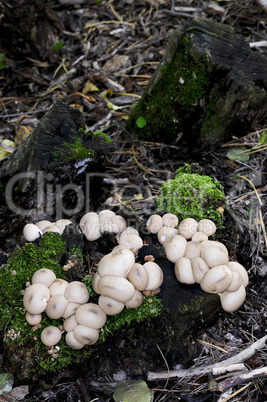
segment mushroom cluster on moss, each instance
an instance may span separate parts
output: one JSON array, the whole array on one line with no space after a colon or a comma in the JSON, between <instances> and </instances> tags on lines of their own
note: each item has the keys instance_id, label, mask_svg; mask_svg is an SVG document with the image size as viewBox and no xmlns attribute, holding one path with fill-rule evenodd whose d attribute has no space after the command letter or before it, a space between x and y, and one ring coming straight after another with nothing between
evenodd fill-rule
<instances>
[{"instance_id":1,"label":"mushroom cluster on moss","mask_svg":"<svg viewBox=\"0 0 267 402\"><path fill-rule=\"evenodd\" d=\"M47 220L44 220L36 222L35 224L31 223L26 224L23 229L23 235L26 240L30 242L34 241L47 232L52 232L62 234L66 226L73 223L71 220L65 219L60 219L55 222L51 222Z\"/></svg>"},{"instance_id":2,"label":"mushroom cluster on moss","mask_svg":"<svg viewBox=\"0 0 267 402\"><path fill-rule=\"evenodd\" d=\"M85 285L79 281L75 281L69 282L63 279L57 278L53 271L47 268L43 268L36 271L32 277L32 284L26 287L23 298L23 302L26 312L25 318L28 323L33 326L40 324L42 320L42 313L53 319L64 318L63 328L66 332L66 342L71 348L78 349L87 344L93 344L98 340L99 334L99 329L106 323L106 314L96 303L88 303L89 299L89 292ZM54 346L60 341L62 334L62 328L51 325L43 329L41 336L41 341L48 347Z\"/></svg>"},{"instance_id":3,"label":"mushroom cluster on moss","mask_svg":"<svg viewBox=\"0 0 267 402\"><path fill-rule=\"evenodd\" d=\"M198 222L192 218L187 218L183 220L178 224L171 226L172 231L170 231L168 226L163 223L165 215L162 218L156 214L151 216L147 222L147 230L151 233L157 234L159 242L163 245L168 260L174 263L175 275L178 281L182 283L189 284L199 283L202 289L208 293L215 293L219 295L223 309L228 312L232 312L238 309L244 302L246 296L246 292L245 288L248 284L248 275L246 269L239 262L229 261L228 251L225 245L218 241L209 240L208 238L216 233L216 226L214 222L209 219L203 219ZM165 214L170 216L170 220L172 214ZM162 237L163 228L165 231Z\"/></svg>"}]
</instances>

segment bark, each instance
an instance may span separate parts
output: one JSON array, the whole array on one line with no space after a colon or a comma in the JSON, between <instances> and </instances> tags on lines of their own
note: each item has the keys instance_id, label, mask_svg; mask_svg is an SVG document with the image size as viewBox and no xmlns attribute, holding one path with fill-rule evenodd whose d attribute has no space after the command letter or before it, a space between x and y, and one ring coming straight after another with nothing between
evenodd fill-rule
<instances>
[{"instance_id":1,"label":"bark","mask_svg":"<svg viewBox=\"0 0 267 402\"><path fill-rule=\"evenodd\" d=\"M251 50L244 37L236 34L232 28L209 19L196 19L189 24L177 29L171 34L164 58L151 78L142 98L130 114L126 128L140 138L169 143L199 149L212 150L233 136L243 136L258 125L266 123L267 117L267 60L263 55ZM147 124L143 127L139 127L138 117L143 117Z\"/></svg>"}]
</instances>

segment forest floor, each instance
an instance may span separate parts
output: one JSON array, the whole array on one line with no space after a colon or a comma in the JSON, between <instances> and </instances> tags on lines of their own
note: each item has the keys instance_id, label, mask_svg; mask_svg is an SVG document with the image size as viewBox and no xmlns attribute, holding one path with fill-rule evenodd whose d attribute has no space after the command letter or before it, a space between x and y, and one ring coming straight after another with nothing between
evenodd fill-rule
<instances>
[{"instance_id":1,"label":"forest floor","mask_svg":"<svg viewBox=\"0 0 267 402\"><path fill-rule=\"evenodd\" d=\"M57 99L61 99L68 104L77 107L84 112L86 125L91 131L102 130L116 143L116 149L106 161L106 171L115 184L103 203L106 207L115 206L122 215L130 209L135 211L139 218L150 215L155 207L154 200L162 183L173 176L178 168L187 163L197 163L203 168L205 173L215 178L223 185L226 196L225 208L230 209L239 225L235 254L247 268L250 280L244 305L234 313L221 312L213 326L206 329L200 341L203 348L201 353L196 355L193 364L204 366L224 359L239 352L266 334L267 326L267 289L266 234L263 229L267 211L264 201L267 188L266 170L267 162L266 143L259 143L259 139L267 126L257 127L250 133L244 133L243 138L236 138L234 132L231 140L212 152L185 156L178 145L166 145L163 138L160 143L133 140L130 134L124 132L124 124L131 107L141 96L148 81L164 54L170 33L176 27L197 17L213 19L233 27L236 33L243 35L255 51L267 56L267 3L258 1L217 1L212 2L152 0L138 1L129 0L113 1L79 1L49 0L46 4L62 24L60 36L55 36L55 50L49 50L42 56L37 45L39 37L33 37L32 52L26 47L17 53L6 55L5 66L0 72L1 109L0 116L0 139L8 139L18 146L38 124L41 118ZM174 380L165 385L153 383L154 401L172 401L176 400L197 401L228 401L226 394L220 399L221 394L212 384L212 379L205 377ZM85 388L83 382L59 377L46 389L28 388L29 392L24 400L53 401L88 401L93 400L112 401L112 391L104 393L95 385ZM232 401L265 401L267 397L267 383L266 376L243 382L230 390L229 396ZM267 351L265 347L245 363L250 371L267 365ZM229 160L226 153L234 146L246 146L247 161ZM114 382L119 377L114 374L104 381ZM12 143L5 146L7 154L12 152ZM95 379L95 384L99 383L103 378Z\"/></svg>"}]
</instances>

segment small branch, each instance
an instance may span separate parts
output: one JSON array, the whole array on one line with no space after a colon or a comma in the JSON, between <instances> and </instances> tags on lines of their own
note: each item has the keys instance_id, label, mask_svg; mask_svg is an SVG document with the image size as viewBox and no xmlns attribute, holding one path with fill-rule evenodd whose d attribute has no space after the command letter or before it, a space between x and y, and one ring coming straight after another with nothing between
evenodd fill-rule
<instances>
[{"instance_id":1,"label":"small branch","mask_svg":"<svg viewBox=\"0 0 267 402\"><path fill-rule=\"evenodd\" d=\"M256 369L246 373L241 373L237 375L227 379L223 381L218 384L218 389L221 393L241 383L250 381L255 378L264 377L262 376L267 376L267 367L261 367L263 368Z\"/></svg>"},{"instance_id":2,"label":"small branch","mask_svg":"<svg viewBox=\"0 0 267 402\"><path fill-rule=\"evenodd\" d=\"M213 371L213 369L231 364L244 362L252 356L259 350L265 347L265 343L267 338L267 335L257 341L252 344L247 348L235 356L233 356L221 362L211 364L205 367L201 366L201 367L192 368L185 370L174 370L159 372L157 373L149 371L147 375L147 381L154 381L167 379L189 377L193 377L203 375Z\"/></svg>"}]
</instances>

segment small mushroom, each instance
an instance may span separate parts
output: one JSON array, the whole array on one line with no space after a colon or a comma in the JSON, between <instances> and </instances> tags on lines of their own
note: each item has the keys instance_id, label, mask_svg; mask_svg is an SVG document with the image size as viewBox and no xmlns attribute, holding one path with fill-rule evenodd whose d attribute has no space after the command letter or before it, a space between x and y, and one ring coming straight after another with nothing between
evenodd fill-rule
<instances>
[{"instance_id":1,"label":"small mushroom","mask_svg":"<svg viewBox=\"0 0 267 402\"><path fill-rule=\"evenodd\" d=\"M48 287L41 283L35 283L26 288L23 299L23 303L25 308L29 313L34 314L39 314L43 312L46 308L48 301L50 297L50 293Z\"/></svg>"},{"instance_id":2,"label":"small mushroom","mask_svg":"<svg viewBox=\"0 0 267 402\"><path fill-rule=\"evenodd\" d=\"M92 281L92 286L94 291L98 294L100 294L98 287L98 283L101 278L101 277L97 271L93 276Z\"/></svg>"},{"instance_id":3,"label":"small mushroom","mask_svg":"<svg viewBox=\"0 0 267 402\"><path fill-rule=\"evenodd\" d=\"M186 257L190 259L191 260L196 257L199 257L201 252L201 247L199 243L192 241L188 241L187 244L184 254L184 257Z\"/></svg>"},{"instance_id":4,"label":"small mushroom","mask_svg":"<svg viewBox=\"0 0 267 402\"><path fill-rule=\"evenodd\" d=\"M121 232L120 236L124 236L123 235L132 233L138 235L139 235L139 232L134 227L128 226L130 227L126 227L126 229L122 232Z\"/></svg>"},{"instance_id":5,"label":"small mushroom","mask_svg":"<svg viewBox=\"0 0 267 402\"><path fill-rule=\"evenodd\" d=\"M232 280L230 286L225 290L228 292L234 292L238 290L243 283L243 279L240 273L236 271L232 270Z\"/></svg>"},{"instance_id":6,"label":"small mushroom","mask_svg":"<svg viewBox=\"0 0 267 402\"><path fill-rule=\"evenodd\" d=\"M248 285L249 281L248 275L246 269L239 263L234 261L230 261L228 264L228 265L231 269L233 271L239 272L241 274L243 282L243 286L246 287Z\"/></svg>"},{"instance_id":7,"label":"small mushroom","mask_svg":"<svg viewBox=\"0 0 267 402\"><path fill-rule=\"evenodd\" d=\"M242 284L239 289L235 292L231 292L225 291L219 295L222 306L223 309L228 312L232 312L240 308L244 302L245 301L246 293L245 287Z\"/></svg>"},{"instance_id":8,"label":"small mushroom","mask_svg":"<svg viewBox=\"0 0 267 402\"><path fill-rule=\"evenodd\" d=\"M71 315L75 314L77 310L81 305L80 303L72 302L68 302L67 308L66 309L63 315L63 318L67 318Z\"/></svg>"},{"instance_id":9,"label":"small mushroom","mask_svg":"<svg viewBox=\"0 0 267 402\"><path fill-rule=\"evenodd\" d=\"M212 268L207 272L202 281L200 285L203 291L207 292L208 293L214 293L216 294L224 292L230 285L232 280L232 272L230 268L226 265L219 265Z\"/></svg>"},{"instance_id":10,"label":"small mushroom","mask_svg":"<svg viewBox=\"0 0 267 402\"><path fill-rule=\"evenodd\" d=\"M68 284L69 283L65 280L60 278L56 278L53 283L49 286L49 289L51 297L58 294L64 295L65 293L66 288Z\"/></svg>"},{"instance_id":11,"label":"small mushroom","mask_svg":"<svg viewBox=\"0 0 267 402\"><path fill-rule=\"evenodd\" d=\"M55 281L56 277L55 273L51 270L46 268L43 268L38 270L33 274L32 279L32 283L41 283L47 286L48 287L50 287L53 282Z\"/></svg>"},{"instance_id":12,"label":"small mushroom","mask_svg":"<svg viewBox=\"0 0 267 402\"><path fill-rule=\"evenodd\" d=\"M216 226L214 222L212 220L208 219L203 219L199 221L198 224L197 230L200 232L201 232L205 233L208 237L213 235L216 231Z\"/></svg>"},{"instance_id":13,"label":"small mushroom","mask_svg":"<svg viewBox=\"0 0 267 402\"><path fill-rule=\"evenodd\" d=\"M87 288L82 282L78 281L73 281L69 283L68 284L64 295L69 302L81 303L87 303L89 299L89 292Z\"/></svg>"},{"instance_id":14,"label":"small mushroom","mask_svg":"<svg viewBox=\"0 0 267 402\"><path fill-rule=\"evenodd\" d=\"M99 218L98 214L97 214L93 212L90 212L86 214L81 218L79 225L82 232L84 234L88 241L94 241L98 239L101 235L100 229Z\"/></svg>"},{"instance_id":15,"label":"small mushroom","mask_svg":"<svg viewBox=\"0 0 267 402\"><path fill-rule=\"evenodd\" d=\"M83 348L84 344L81 343L77 341L73 334L73 331L67 333L65 339L68 346L73 349L79 349Z\"/></svg>"},{"instance_id":16,"label":"small mushroom","mask_svg":"<svg viewBox=\"0 0 267 402\"><path fill-rule=\"evenodd\" d=\"M97 329L102 328L106 321L106 315L104 311L102 310L100 306L94 303L87 303L82 305L81 305L77 310L75 314L76 319L79 324L87 326L91 328Z\"/></svg>"},{"instance_id":17,"label":"small mushroom","mask_svg":"<svg viewBox=\"0 0 267 402\"><path fill-rule=\"evenodd\" d=\"M147 261L143 266L146 270L148 278L148 286L147 284L146 290L155 290L159 288L162 284L163 280L163 273L160 267L157 263L151 261ZM128 301L131 299L127 300Z\"/></svg>"},{"instance_id":18,"label":"small mushroom","mask_svg":"<svg viewBox=\"0 0 267 402\"><path fill-rule=\"evenodd\" d=\"M125 278L111 275L105 275L100 279L98 283L98 287L100 294L109 297L113 298L116 300L124 303L130 300L134 296L135 290L134 286Z\"/></svg>"},{"instance_id":19,"label":"small mushroom","mask_svg":"<svg viewBox=\"0 0 267 402\"><path fill-rule=\"evenodd\" d=\"M135 293L131 300L127 301L125 304L126 307L129 308L136 308L140 306L143 302L144 298L143 294L138 290L136 288Z\"/></svg>"},{"instance_id":20,"label":"small mushroom","mask_svg":"<svg viewBox=\"0 0 267 402\"><path fill-rule=\"evenodd\" d=\"M42 229L46 229L44 228L51 225L51 222L47 220L41 220L43 221L36 222L35 225L42 231L44 230Z\"/></svg>"},{"instance_id":21,"label":"small mushroom","mask_svg":"<svg viewBox=\"0 0 267 402\"><path fill-rule=\"evenodd\" d=\"M25 317L27 322L31 325L35 325L39 324L42 320L42 314L32 314L28 312L27 311Z\"/></svg>"},{"instance_id":22,"label":"small mushroom","mask_svg":"<svg viewBox=\"0 0 267 402\"><path fill-rule=\"evenodd\" d=\"M204 241L208 240L208 236L204 233L202 232L196 232L192 237L192 239L191 240L198 243L202 243Z\"/></svg>"},{"instance_id":23,"label":"small mushroom","mask_svg":"<svg viewBox=\"0 0 267 402\"><path fill-rule=\"evenodd\" d=\"M121 245L125 246L135 253L135 252L143 246L143 241L140 236L132 233L128 233L130 234L124 234L124 235L119 237L119 242L118 240L119 245Z\"/></svg>"},{"instance_id":24,"label":"small mushroom","mask_svg":"<svg viewBox=\"0 0 267 402\"><path fill-rule=\"evenodd\" d=\"M159 243L163 245L167 238L171 237L178 234L178 230L174 228L171 227L163 226L159 231L157 235L157 236Z\"/></svg>"},{"instance_id":25,"label":"small mushroom","mask_svg":"<svg viewBox=\"0 0 267 402\"><path fill-rule=\"evenodd\" d=\"M194 278L196 283L201 283L205 275L209 270L209 267L203 258L199 256L200 257L196 257L191 260L191 264Z\"/></svg>"},{"instance_id":26,"label":"small mushroom","mask_svg":"<svg viewBox=\"0 0 267 402\"><path fill-rule=\"evenodd\" d=\"M185 257L181 257L176 261L175 266L175 275L178 281L182 283L189 284L194 284L195 282L194 276L193 274L192 267L190 259L189 259Z\"/></svg>"},{"instance_id":27,"label":"small mushroom","mask_svg":"<svg viewBox=\"0 0 267 402\"><path fill-rule=\"evenodd\" d=\"M213 243L215 244L209 244L205 247L202 247L202 249L200 255L206 262L211 269L215 266L220 265L227 265L229 261L228 254L219 245L218 245L214 243L219 243L217 242ZM204 242L200 245L202 246Z\"/></svg>"},{"instance_id":28,"label":"small mushroom","mask_svg":"<svg viewBox=\"0 0 267 402\"><path fill-rule=\"evenodd\" d=\"M60 234L62 234L64 231L66 227L67 226L71 224L72 224L74 223L70 220L66 219L60 219L56 221L55 224L59 229L60 230Z\"/></svg>"},{"instance_id":29,"label":"small mushroom","mask_svg":"<svg viewBox=\"0 0 267 402\"><path fill-rule=\"evenodd\" d=\"M108 315L114 315L118 314L123 310L125 305L124 304L123 302L120 302L112 298L106 296L100 295L99 300L98 298L98 303L102 310Z\"/></svg>"},{"instance_id":30,"label":"small mushroom","mask_svg":"<svg viewBox=\"0 0 267 402\"><path fill-rule=\"evenodd\" d=\"M59 233L60 235L61 231L60 233L60 228L54 224L50 224L52 225L46 227L43 229L43 233L51 232L55 233Z\"/></svg>"},{"instance_id":31,"label":"small mushroom","mask_svg":"<svg viewBox=\"0 0 267 402\"><path fill-rule=\"evenodd\" d=\"M62 295L55 295L51 297L50 296L49 302L48 300L47 306L45 311L48 317L52 318L53 319L57 319L63 317L65 311L68 305L68 300Z\"/></svg>"},{"instance_id":32,"label":"small mushroom","mask_svg":"<svg viewBox=\"0 0 267 402\"><path fill-rule=\"evenodd\" d=\"M154 234L158 233L161 228L162 228L163 224L162 218L161 216L157 214L152 214L154 215L151 215L146 224L146 227L148 231L149 232L153 234Z\"/></svg>"},{"instance_id":33,"label":"small mushroom","mask_svg":"<svg viewBox=\"0 0 267 402\"><path fill-rule=\"evenodd\" d=\"M114 248L111 252L103 257L100 261L98 265L98 272L100 276L111 275L122 277L126 278L128 273L132 267L135 261L134 253L127 247L123 245L119 245Z\"/></svg>"},{"instance_id":34,"label":"small mushroom","mask_svg":"<svg viewBox=\"0 0 267 402\"><path fill-rule=\"evenodd\" d=\"M47 326L41 333L41 342L47 346L53 346L57 344L60 341L62 334L59 328L54 326Z\"/></svg>"},{"instance_id":35,"label":"small mushroom","mask_svg":"<svg viewBox=\"0 0 267 402\"><path fill-rule=\"evenodd\" d=\"M116 233L121 233L126 229L127 225L126 221L122 216L116 215L112 217L111 217L113 232Z\"/></svg>"},{"instance_id":36,"label":"small mushroom","mask_svg":"<svg viewBox=\"0 0 267 402\"><path fill-rule=\"evenodd\" d=\"M71 315L65 319L63 324L65 331L70 332L72 332L74 328L74 327L78 325L78 323L76 319L75 314L73 314Z\"/></svg>"},{"instance_id":37,"label":"small mushroom","mask_svg":"<svg viewBox=\"0 0 267 402\"><path fill-rule=\"evenodd\" d=\"M81 344L86 345L91 345L97 342L99 338L99 333L97 329L91 328L87 326L81 325L77 325L73 330L73 335L76 340Z\"/></svg>"},{"instance_id":38,"label":"small mushroom","mask_svg":"<svg viewBox=\"0 0 267 402\"><path fill-rule=\"evenodd\" d=\"M167 213L162 216L162 221L164 226L176 228L178 224L178 220L177 216L171 213Z\"/></svg>"},{"instance_id":39,"label":"small mushroom","mask_svg":"<svg viewBox=\"0 0 267 402\"><path fill-rule=\"evenodd\" d=\"M114 212L110 210L103 210L98 213L99 218L100 231L101 233L108 232L113 232L114 229L112 223L112 217L114 217L116 216Z\"/></svg>"},{"instance_id":40,"label":"small mushroom","mask_svg":"<svg viewBox=\"0 0 267 402\"><path fill-rule=\"evenodd\" d=\"M39 238L43 233L35 224L29 223L30 224L26 224L23 229L23 235L26 240L30 242L32 242Z\"/></svg>"},{"instance_id":41,"label":"small mushroom","mask_svg":"<svg viewBox=\"0 0 267 402\"><path fill-rule=\"evenodd\" d=\"M186 239L191 239L193 235L197 232L198 228L198 224L196 220L192 218L185 218L185 219L181 221L178 227L178 234L183 236Z\"/></svg>"},{"instance_id":42,"label":"small mushroom","mask_svg":"<svg viewBox=\"0 0 267 402\"><path fill-rule=\"evenodd\" d=\"M183 256L187 246L187 242L186 240L183 236L179 235L176 235L169 237L165 240L164 245L164 249L168 260L174 263L181 257Z\"/></svg>"},{"instance_id":43,"label":"small mushroom","mask_svg":"<svg viewBox=\"0 0 267 402\"><path fill-rule=\"evenodd\" d=\"M147 272L143 265L139 264L140 263L135 263L128 274L128 279L133 285L137 290L142 291L146 289L148 285L148 277Z\"/></svg>"}]
</instances>

